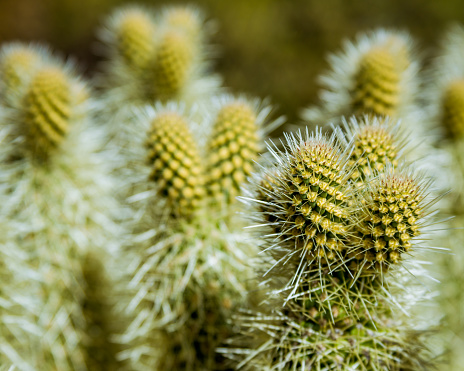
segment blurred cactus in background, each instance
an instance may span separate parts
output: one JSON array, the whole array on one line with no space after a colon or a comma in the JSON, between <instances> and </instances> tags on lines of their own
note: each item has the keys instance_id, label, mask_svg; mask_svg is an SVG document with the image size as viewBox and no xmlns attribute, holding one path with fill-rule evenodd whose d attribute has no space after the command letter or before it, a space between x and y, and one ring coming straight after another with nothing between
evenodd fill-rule
<instances>
[{"instance_id":1,"label":"blurred cactus in background","mask_svg":"<svg viewBox=\"0 0 464 371\"><path fill-rule=\"evenodd\" d=\"M20 75L24 65L18 65L18 75L25 79L18 84L16 102L12 105L7 98L2 103L5 114L2 120L2 131L5 135L1 148L2 164L2 216L5 220L7 230L1 242L18 252L10 256L12 263L5 268L11 272L5 288L11 296L4 298L8 304L2 317L9 323L2 335L4 344L9 344L9 338L18 340L15 349L3 347L1 356L4 364L11 363L23 370L60 370L104 369L108 364L106 358L100 361L93 355L95 342L99 344L99 354L114 353L109 356L115 357L117 351L110 338L115 334L102 333L95 327L99 317L111 318L111 305L104 316L93 313L105 307L105 300L112 302L111 290L94 295L87 283L93 274L86 269L91 264L100 264L93 259L106 260L116 229L110 218L110 212L116 205L108 193L112 184L98 154L99 138L96 131L90 125L89 102L82 100L83 83L76 74L71 65L54 56L44 47L14 45L16 49L33 56L28 75ZM7 46L3 53L2 65L10 64L13 48ZM100 270L98 278L92 278L100 284L106 279L105 270ZM10 66L10 77L17 66Z\"/></svg>"}]
</instances>

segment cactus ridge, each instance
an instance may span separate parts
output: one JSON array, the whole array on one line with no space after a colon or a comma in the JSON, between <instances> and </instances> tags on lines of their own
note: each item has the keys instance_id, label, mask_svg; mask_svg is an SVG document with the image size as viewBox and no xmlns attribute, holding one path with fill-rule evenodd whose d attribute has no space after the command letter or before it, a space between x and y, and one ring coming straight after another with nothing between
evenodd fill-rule
<instances>
[{"instance_id":1,"label":"cactus ridge","mask_svg":"<svg viewBox=\"0 0 464 371\"><path fill-rule=\"evenodd\" d=\"M160 193L167 198L170 205L175 213L181 215L187 215L197 208L205 195L204 184L204 170L201 161L200 155L193 137L189 130L187 121L179 114L171 112L166 112L160 114L153 119L148 135L147 145L148 149L148 159L152 169L150 179L156 182Z\"/></svg>"},{"instance_id":2,"label":"cactus ridge","mask_svg":"<svg viewBox=\"0 0 464 371\"><path fill-rule=\"evenodd\" d=\"M225 195L231 202L238 193L247 176L251 175L254 167L254 162L257 158L260 147L260 140L258 132L259 128L256 115L252 107L245 102L234 101L225 105L220 109L213 126L213 131L209 146L209 156L210 154L208 187L210 193L217 198Z\"/></svg>"},{"instance_id":3,"label":"cactus ridge","mask_svg":"<svg viewBox=\"0 0 464 371\"><path fill-rule=\"evenodd\" d=\"M40 157L47 157L49 152L60 145L69 129L69 120L71 117L71 97L70 84L66 76L63 71L57 68L44 68L37 73L32 82L25 97L25 116L24 120L27 132L26 136L28 139L30 148L34 153Z\"/></svg>"}]
</instances>

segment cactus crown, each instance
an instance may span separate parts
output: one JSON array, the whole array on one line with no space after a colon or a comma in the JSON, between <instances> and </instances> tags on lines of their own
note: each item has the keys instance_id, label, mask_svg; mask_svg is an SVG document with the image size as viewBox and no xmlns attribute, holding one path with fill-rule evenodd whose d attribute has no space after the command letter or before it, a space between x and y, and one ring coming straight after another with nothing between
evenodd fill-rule
<instances>
[{"instance_id":1,"label":"cactus crown","mask_svg":"<svg viewBox=\"0 0 464 371\"><path fill-rule=\"evenodd\" d=\"M69 123L72 113L72 107L71 82L63 69L56 67L45 67L38 71L32 80L24 99L24 127L29 148L37 158L43 159L47 158L51 151L59 147L69 129Z\"/></svg>"},{"instance_id":2,"label":"cactus crown","mask_svg":"<svg viewBox=\"0 0 464 371\"><path fill-rule=\"evenodd\" d=\"M176 112L164 112L159 114L152 120L147 142L149 163L152 168L150 179L157 183L160 194L165 197L174 214L178 216L189 216L199 205L205 195L204 184L204 170L201 163L200 155L186 119Z\"/></svg>"},{"instance_id":3,"label":"cactus crown","mask_svg":"<svg viewBox=\"0 0 464 371\"><path fill-rule=\"evenodd\" d=\"M118 53L123 59L129 68L136 72L143 72L153 58L155 50L154 37L156 28L154 23L150 16L140 9L134 8L126 11L122 14L116 32L116 45Z\"/></svg>"},{"instance_id":4,"label":"cactus crown","mask_svg":"<svg viewBox=\"0 0 464 371\"><path fill-rule=\"evenodd\" d=\"M349 124L345 122L345 128L347 135L353 142L354 148L348 163L349 167L354 169L351 175L351 179L359 186L374 172L380 172L384 170L389 163L396 167L398 163L397 159L399 152L403 146L403 141L400 141L397 128L392 125L391 122L386 119L365 116L360 123L354 118L351 119Z\"/></svg>"},{"instance_id":5,"label":"cactus crown","mask_svg":"<svg viewBox=\"0 0 464 371\"><path fill-rule=\"evenodd\" d=\"M355 239L359 239L359 247L351 250L350 256L355 259L349 268L379 271L387 269L391 264L398 264L401 260L401 255L411 249L411 240L419 234L421 226L424 222L428 184L419 178L400 170L395 171L390 167L370 182L366 191L362 195L364 201L360 211L359 220L356 226L356 235Z\"/></svg>"},{"instance_id":6,"label":"cactus crown","mask_svg":"<svg viewBox=\"0 0 464 371\"><path fill-rule=\"evenodd\" d=\"M209 144L209 180L208 184L209 192L216 198L223 196L230 202L237 195L242 184L251 173L253 169L254 162L257 158L261 142L259 131L260 127L257 121L257 115L252 105L244 100L232 100L222 105L213 124L213 132Z\"/></svg>"},{"instance_id":7,"label":"cactus crown","mask_svg":"<svg viewBox=\"0 0 464 371\"><path fill-rule=\"evenodd\" d=\"M448 85L442 99L442 123L449 137L462 137L464 133L464 79L460 79L452 82Z\"/></svg>"},{"instance_id":8,"label":"cactus crown","mask_svg":"<svg viewBox=\"0 0 464 371\"><path fill-rule=\"evenodd\" d=\"M302 249L310 261L317 259L331 261L342 251L346 248L347 227L349 223L348 186L348 175L345 170L346 161L344 154L336 142L334 136L328 139L319 132L303 137L300 132L298 136L286 135L289 145L277 172L268 172L267 176L272 180L266 182L272 191L268 191L265 186L261 186L262 194L267 195L262 200L261 206L265 214L272 215L274 219L271 224L275 234L283 241L287 241L298 249ZM280 155L270 148L276 157Z\"/></svg>"}]
</instances>

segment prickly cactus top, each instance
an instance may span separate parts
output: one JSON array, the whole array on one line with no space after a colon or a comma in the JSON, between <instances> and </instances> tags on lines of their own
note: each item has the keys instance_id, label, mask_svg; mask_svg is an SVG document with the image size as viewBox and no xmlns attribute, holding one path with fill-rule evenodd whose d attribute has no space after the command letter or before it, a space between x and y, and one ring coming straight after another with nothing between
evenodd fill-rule
<instances>
[{"instance_id":1,"label":"prickly cactus top","mask_svg":"<svg viewBox=\"0 0 464 371\"><path fill-rule=\"evenodd\" d=\"M390 116L395 114L396 108L399 103L399 89L400 75L401 71L395 55L388 49L384 47L373 48L364 55L361 59L358 71L355 77L355 85L352 93L352 105L354 112L361 113L371 113L382 116Z\"/></svg>"},{"instance_id":2,"label":"prickly cactus top","mask_svg":"<svg viewBox=\"0 0 464 371\"><path fill-rule=\"evenodd\" d=\"M412 238L418 235L423 213L423 201L425 196L420 185L412 176L398 172L389 171L377 177L366 194L365 204L362 210L361 222L356 227L360 246L349 254L357 259L357 263L353 261L350 268L379 269L386 269L389 265L399 263L401 259L401 254L410 250Z\"/></svg>"},{"instance_id":3,"label":"prickly cactus top","mask_svg":"<svg viewBox=\"0 0 464 371\"><path fill-rule=\"evenodd\" d=\"M258 126L256 122L256 114L250 105L245 102L234 101L223 106L219 112L214 123L212 139L209 144L210 162L210 166L209 191L215 196L225 195L230 201L238 194L240 187L253 170L253 165L258 155L259 146Z\"/></svg>"},{"instance_id":4,"label":"prickly cactus top","mask_svg":"<svg viewBox=\"0 0 464 371\"><path fill-rule=\"evenodd\" d=\"M189 77L191 71L193 59L193 52L189 37L185 33L172 30L167 32L162 39L156 53L156 59L153 67L154 89L154 93L155 97L163 101L175 98L180 92L185 85Z\"/></svg>"},{"instance_id":5,"label":"prickly cactus top","mask_svg":"<svg viewBox=\"0 0 464 371\"><path fill-rule=\"evenodd\" d=\"M359 185L374 171L382 172L388 164L397 165L397 160L398 150L395 144L395 138L390 127L378 121L371 121L367 119L363 125L357 125L352 132L354 136L354 148L348 163L349 166L355 168L350 177Z\"/></svg>"},{"instance_id":6,"label":"prickly cactus top","mask_svg":"<svg viewBox=\"0 0 464 371\"><path fill-rule=\"evenodd\" d=\"M119 53L130 68L132 68L139 72L146 68L154 55L155 49L153 40L155 31L155 26L149 16L148 16L140 10L132 9L122 18L121 23L117 32L117 38L118 42L117 47Z\"/></svg>"},{"instance_id":7,"label":"prickly cactus top","mask_svg":"<svg viewBox=\"0 0 464 371\"><path fill-rule=\"evenodd\" d=\"M69 120L72 113L71 100L70 81L63 71L59 68L49 67L41 70L36 74L31 83L24 100L24 106L25 114L24 121L26 133L26 137L28 141L28 149L32 151L36 156L43 159L47 157L52 150L59 147L69 129Z\"/></svg>"},{"instance_id":8,"label":"prickly cactus top","mask_svg":"<svg viewBox=\"0 0 464 371\"><path fill-rule=\"evenodd\" d=\"M464 133L464 79L457 80L448 85L442 100L442 123L446 130L449 137L462 137Z\"/></svg>"},{"instance_id":9,"label":"prickly cactus top","mask_svg":"<svg viewBox=\"0 0 464 371\"><path fill-rule=\"evenodd\" d=\"M321 135L317 137L311 136L305 140L293 138L290 147L290 151L283 169L275 175L276 186L273 186L273 193L269 195L273 202L268 205L263 204L264 212L272 214L276 219L273 226L275 233L279 234L283 240L294 241L296 248L304 248L308 253L308 258L312 259L316 257L330 260L335 258L338 252L344 250L347 232L348 216L348 210L346 184L346 178L343 168L343 158L333 140L328 140Z\"/></svg>"},{"instance_id":10,"label":"prickly cactus top","mask_svg":"<svg viewBox=\"0 0 464 371\"><path fill-rule=\"evenodd\" d=\"M175 215L188 216L199 204L205 194L204 185L204 171L201 164L201 160L194 139L189 130L186 120L177 113L166 112L159 115L152 121L147 144L149 152L148 158L153 169L150 178L158 184L160 194L166 197Z\"/></svg>"}]
</instances>

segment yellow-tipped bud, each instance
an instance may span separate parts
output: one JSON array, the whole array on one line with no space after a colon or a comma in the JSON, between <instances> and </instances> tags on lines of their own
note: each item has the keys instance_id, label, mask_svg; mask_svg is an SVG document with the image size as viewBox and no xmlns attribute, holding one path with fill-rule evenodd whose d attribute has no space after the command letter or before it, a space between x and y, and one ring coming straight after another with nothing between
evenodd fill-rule
<instances>
[{"instance_id":1,"label":"yellow-tipped bud","mask_svg":"<svg viewBox=\"0 0 464 371\"><path fill-rule=\"evenodd\" d=\"M160 194L166 197L174 213L181 216L188 216L197 208L205 195L204 182L204 171L194 138L189 130L187 121L181 115L171 112L167 112L159 115L152 121L147 144L149 152L149 160L153 170L149 178L158 184Z\"/></svg>"},{"instance_id":2,"label":"yellow-tipped bud","mask_svg":"<svg viewBox=\"0 0 464 371\"><path fill-rule=\"evenodd\" d=\"M190 77L194 55L192 45L188 36L182 32L171 30L164 35L158 47L153 68L153 90L155 98L164 101L176 98L185 86Z\"/></svg>"},{"instance_id":3,"label":"yellow-tipped bud","mask_svg":"<svg viewBox=\"0 0 464 371\"><path fill-rule=\"evenodd\" d=\"M361 183L374 173L383 171L387 165L397 166L397 162L398 151L401 146L396 135L393 127L383 119L372 118L364 117L363 122L359 123L353 118L350 126L347 127L348 134L354 139L354 148L351 154L349 164L352 169L351 179L358 184Z\"/></svg>"},{"instance_id":4,"label":"yellow-tipped bud","mask_svg":"<svg viewBox=\"0 0 464 371\"><path fill-rule=\"evenodd\" d=\"M137 72L143 72L148 66L155 54L155 45L154 41L155 25L150 16L140 9L131 9L125 13L120 22L117 32L117 49L119 54L123 59L127 66Z\"/></svg>"},{"instance_id":5,"label":"yellow-tipped bud","mask_svg":"<svg viewBox=\"0 0 464 371\"><path fill-rule=\"evenodd\" d=\"M289 137L289 146L286 165L274 174L272 172L267 175L272 181L266 179L262 182L263 192L269 185L272 190L272 198L264 191L264 198L259 200L261 210L267 221L272 221L273 232L295 246L305 248L310 259L318 258L325 260L334 258L341 251L345 249L345 243L347 236L347 226L349 222L347 178L344 172L345 159L335 142L333 136L329 141L318 133L314 136L308 136L305 140L301 138ZM263 203L268 201L269 205Z\"/></svg>"},{"instance_id":6,"label":"yellow-tipped bud","mask_svg":"<svg viewBox=\"0 0 464 371\"><path fill-rule=\"evenodd\" d=\"M442 123L446 130L449 137L462 137L464 133L464 79L460 79L449 84L444 94L442 102Z\"/></svg>"},{"instance_id":7,"label":"yellow-tipped bud","mask_svg":"<svg viewBox=\"0 0 464 371\"><path fill-rule=\"evenodd\" d=\"M24 118L25 133L28 143L28 148L38 157L42 159L46 158L54 148L59 147L69 129L69 121L72 115L71 88L71 82L62 69L55 67L47 67L39 71L32 80L24 100L24 109L25 113Z\"/></svg>"},{"instance_id":8,"label":"yellow-tipped bud","mask_svg":"<svg viewBox=\"0 0 464 371\"><path fill-rule=\"evenodd\" d=\"M368 201L362 211L363 215L361 224L357 227L358 233L362 241L363 251L355 257L359 260L368 260L367 256L376 256L375 260L364 265L365 268L377 268L385 264L384 269L393 264L400 263L402 253L409 251L411 244L410 240L419 234L420 222L424 215L423 205L424 193L420 183L411 176L399 173L390 172L380 175L372 184L367 197Z\"/></svg>"},{"instance_id":9,"label":"yellow-tipped bud","mask_svg":"<svg viewBox=\"0 0 464 371\"><path fill-rule=\"evenodd\" d=\"M237 195L242 184L251 173L260 148L260 142L258 132L259 128L256 121L257 117L251 105L242 101L233 101L224 105L219 112L217 116L214 124L212 137L209 146L210 159L209 172L210 175L208 185L209 190L214 196L218 196L224 195L230 202Z\"/></svg>"},{"instance_id":10,"label":"yellow-tipped bud","mask_svg":"<svg viewBox=\"0 0 464 371\"><path fill-rule=\"evenodd\" d=\"M400 87L401 75L405 68L408 64L405 60L406 56L404 52L394 53L387 45L373 48L362 56L355 78L355 86L351 93L353 110L357 113L371 113L381 116L391 116L395 114L400 103Z\"/></svg>"}]
</instances>

